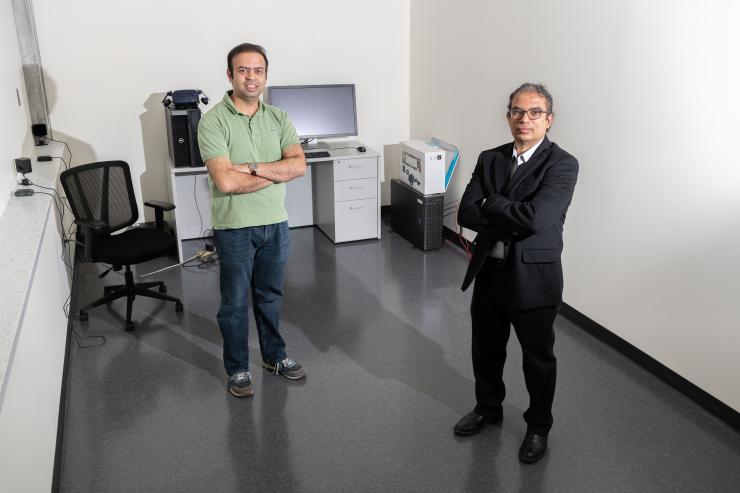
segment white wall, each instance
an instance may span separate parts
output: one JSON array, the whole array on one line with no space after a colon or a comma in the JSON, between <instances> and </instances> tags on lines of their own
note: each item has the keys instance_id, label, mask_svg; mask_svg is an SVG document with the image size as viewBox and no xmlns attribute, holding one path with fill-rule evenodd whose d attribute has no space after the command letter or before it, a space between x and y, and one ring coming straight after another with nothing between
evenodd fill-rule
<instances>
[{"instance_id":1,"label":"white wall","mask_svg":"<svg viewBox=\"0 0 740 493\"><path fill-rule=\"evenodd\" d=\"M215 104L229 87L225 73L227 52L241 42L254 42L266 47L270 61L268 84L356 83L359 139L382 153L383 145L409 138L409 0L380 0L353 2L336 0L261 2L222 0L208 3L197 1L132 1L109 4L77 0L62 3L49 0L33 0L51 115L51 123L56 137L70 142L75 163L121 158L131 164L140 204L142 190L147 199L166 196L165 173L167 150L163 109L160 101L167 90L194 88L204 90Z\"/></svg>"},{"instance_id":2,"label":"white wall","mask_svg":"<svg viewBox=\"0 0 740 493\"><path fill-rule=\"evenodd\" d=\"M27 156L32 144L30 133L30 121L25 96L25 87L23 81L18 42L11 1L0 2L0 58L3 64L0 74L0 216L4 210L12 191L16 185L16 178L14 158ZM16 90L20 96L21 104L19 106Z\"/></svg>"},{"instance_id":3,"label":"white wall","mask_svg":"<svg viewBox=\"0 0 740 493\"><path fill-rule=\"evenodd\" d=\"M729 0L703 2L657 0L651 1L594 2L587 0L542 0L529 3L427 0L411 2L411 138L437 135L462 145L462 161L447 196L447 202L460 198L480 151L511 140L504 116L508 95L521 81L544 82L554 95L556 119L550 137L580 159L581 171L565 234L566 302L735 409L740 411L740 330L740 183L740 160L734 147L740 127L740 67L737 62L739 3Z\"/></svg>"}]
</instances>

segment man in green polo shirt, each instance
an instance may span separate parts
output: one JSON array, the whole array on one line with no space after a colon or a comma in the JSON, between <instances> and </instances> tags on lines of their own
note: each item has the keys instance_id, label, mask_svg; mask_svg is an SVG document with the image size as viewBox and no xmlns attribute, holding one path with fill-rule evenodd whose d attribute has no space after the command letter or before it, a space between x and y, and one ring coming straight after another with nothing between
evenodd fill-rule
<instances>
[{"instance_id":1,"label":"man in green polo shirt","mask_svg":"<svg viewBox=\"0 0 740 493\"><path fill-rule=\"evenodd\" d=\"M233 48L227 56L227 76L234 89L227 92L222 101L202 117L198 130L198 141L202 158L209 172L209 184L212 196L212 219L216 249L220 259L220 279L221 303L217 318L224 341L224 366L229 377L228 390L238 398L254 395L248 365L248 295L250 290L264 368L291 379L304 378L306 370L288 357L279 328L284 266L289 252L289 235L285 205L285 182L304 175L306 167L305 157L295 130L286 113L259 100L266 84L268 63L265 51L261 46L246 43Z\"/></svg>"}]
</instances>

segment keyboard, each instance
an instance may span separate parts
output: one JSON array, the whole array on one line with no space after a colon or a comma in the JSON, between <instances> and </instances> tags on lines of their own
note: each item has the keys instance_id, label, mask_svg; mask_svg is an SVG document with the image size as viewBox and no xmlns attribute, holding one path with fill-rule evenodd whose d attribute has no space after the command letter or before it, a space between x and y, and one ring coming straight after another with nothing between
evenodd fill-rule
<instances>
[{"instance_id":1,"label":"keyboard","mask_svg":"<svg viewBox=\"0 0 740 493\"><path fill-rule=\"evenodd\" d=\"M316 152L306 152L304 156L308 159L319 158L327 158L331 157L329 152L325 151L320 151Z\"/></svg>"}]
</instances>

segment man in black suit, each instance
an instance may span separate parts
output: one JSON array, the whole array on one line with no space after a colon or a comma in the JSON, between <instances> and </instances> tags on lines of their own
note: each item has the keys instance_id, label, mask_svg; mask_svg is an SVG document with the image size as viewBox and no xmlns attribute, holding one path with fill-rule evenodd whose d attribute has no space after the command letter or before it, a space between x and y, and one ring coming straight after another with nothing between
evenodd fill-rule
<instances>
[{"instance_id":1,"label":"man in black suit","mask_svg":"<svg viewBox=\"0 0 740 493\"><path fill-rule=\"evenodd\" d=\"M551 411L556 379L556 360L553 352L554 336L553 323L562 300L563 281L561 260L563 226L575 187L579 165L576 159L547 138L546 134L553 122L552 97L543 85L523 84L511 94L506 116L515 142L482 152L462 198L458 215L458 224L477 232L471 260L462 287L464 291L475 278L471 307L472 327L472 355L475 380L476 407L456 424L454 430L457 435L474 435L487 424L501 421L505 388L502 378L511 324L522 347L524 375L531 404L524 415L528 430L518 455L522 462L533 463L543 457L547 447L547 437L553 421Z\"/></svg>"}]
</instances>

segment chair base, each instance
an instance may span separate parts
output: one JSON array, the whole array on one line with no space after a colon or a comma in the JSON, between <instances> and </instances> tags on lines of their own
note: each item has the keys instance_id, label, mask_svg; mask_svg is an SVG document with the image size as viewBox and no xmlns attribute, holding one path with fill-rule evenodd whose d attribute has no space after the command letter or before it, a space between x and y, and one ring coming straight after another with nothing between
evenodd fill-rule
<instances>
[{"instance_id":1,"label":"chair base","mask_svg":"<svg viewBox=\"0 0 740 493\"><path fill-rule=\"evenodd\" d=\"M88 320L88 316L87 311L91 309L111 302L117 299L127 297L126 321L125 325L126 331L132 331L135 327L135 322L131 320L133 302L136 295L168 301L175 303L175 308L178 313L183 311L184 307L180 299L166 294L167 290L166 285L162 281L136 283L134 282L132 273L129 265L125 265L125 284L121 285L105 286L103 297L82 307L79 311L79 320L83 322ZM157 287L157 291L152 290Z\"/></svg>"}]
</instances>

